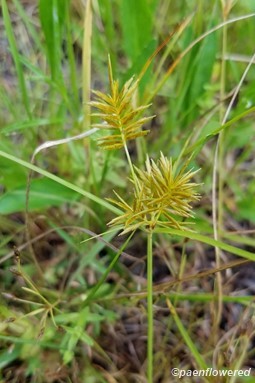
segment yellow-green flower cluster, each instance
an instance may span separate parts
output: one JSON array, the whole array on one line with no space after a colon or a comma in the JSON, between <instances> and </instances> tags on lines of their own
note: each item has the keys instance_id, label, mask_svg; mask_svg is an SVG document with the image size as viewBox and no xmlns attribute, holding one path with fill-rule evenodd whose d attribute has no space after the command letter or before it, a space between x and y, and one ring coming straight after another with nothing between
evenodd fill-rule
<instances>
[{"instance_id":1,"label":"yellow-green flower cluster","mask_svg":"<svg viewBox=\"0 0 255 383\"><path fill-rule=\"evenodd\" d=\"M123 147L126 143L128 141L148 134L149 130L142 130L142 126L153 118L153 116L147 117L141 117L142 112L147 109L150 105L135 107L133 105L132 100L137 90L138 84L138 80L134 81L133 78L126 82L121 89L117 80L113 80L112 73L111 63L109 59L108 67L109 69L110 93L107 95L99 91L92 91L96 96L96 101L93 101L89 104L99 110L99 113L92 114L93 117L97 117L103 120L104 123L92 125L100 129L109 130L111 133L99 139L99 146L105 149L118 149Z\"/></svg>"},{"instance_id":2,"label":"yellow-green flower cluster","mask_svg":"<svg viewBox=\"0 0 255 383\"><path fill-rule=\"evenodd\" d=\"M195 190L198 185L190 181L197 171L187 170L185 166L176 174L173 168L172 160L167 158L162 153L157 163L147 157L145 169L141 170L135 167L135 179L130 180L134 185L134 195L131 205L126 202L115 192L117 200L111 199L109 200L122 209L123 214L111 221L108 225L121 225L124 229L122 234L129 232L141 227L152 229L156 226L170 227L178 229L184 229L189 223L183 219L192 217L191 207L190 203L199 200L200 196Z\"/></svg>"}]
</instances>

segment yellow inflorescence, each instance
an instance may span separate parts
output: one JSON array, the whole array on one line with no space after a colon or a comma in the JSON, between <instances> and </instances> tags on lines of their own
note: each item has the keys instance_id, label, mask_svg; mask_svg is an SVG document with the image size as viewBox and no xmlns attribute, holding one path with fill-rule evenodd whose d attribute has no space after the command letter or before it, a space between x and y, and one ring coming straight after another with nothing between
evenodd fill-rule
<instances>
[{"instance_id":1,"label":"yellow inflorescence","mask_svg":"<svg viewBox=\"0 0 255 383\"><path fill-rule=\"evenodd\" d=\"M148 134L149 130L142 130L142 126L153 118L153 116L147 117L141 117L142 112L147 109L150 105L141 106L134 108L132 102L133 97L138 88L138 81L133 78L126 82L120 90L119 82L113 79L110 59L108 65L109 70L110 94L107 95L99 91L92 91L96 96L96 101L93 101L89 104L99 110L99 113L92 114L92 116L100 118L104 123L92 125L100 129L109 130L111 133L99 139L99 146L105 149L115 149L122 148L126 143L128 141Z\"/></svg>"},{"instance_id":2,"label":"yellow inflorescence","mask_svg":"<svg viewBox=\"0 0 255 383\"><path fill-rule=\"evenodd\" d=\"M194 189L199 185L190 181L197 171L190 170L186 172L186 165L176 175L173 169L172 160L167 158L162 153L157 163L147 157L145 171L135 168L136 176L135 180L131 180L132 184L136 183L134 190L134 196L131 206L127 203L115 192L117 200L111 199L109 200L122 209L123 213L122 215L112 220L108 225L121 225L124 229L122 234L132 231L140 227L143 227L152 229L157 225L165 227L171 227L179 229L183 229L190 223L181 219L192 217L192 208L190 203L196 201L200 198L199 194Z\"/></svg>"}]
</instances>

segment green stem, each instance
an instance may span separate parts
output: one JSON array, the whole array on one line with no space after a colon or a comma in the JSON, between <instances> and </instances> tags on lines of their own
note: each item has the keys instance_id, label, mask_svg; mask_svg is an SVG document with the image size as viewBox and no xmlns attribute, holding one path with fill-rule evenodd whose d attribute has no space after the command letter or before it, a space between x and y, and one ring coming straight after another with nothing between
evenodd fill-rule
<instances>
[{"instance_id":1,"label":"green stem","mask_svg":"<svg viewBox=\"0 0 255 383\"><path fill-rule=\"evenodd\" d=\"M147 309L148 321L147 344L147 377L148 383L153 383L153 266L152 243L152 238L153 234L151 230L148 232L147 243Z\"/></svg>"},{"instance_id":2,"label":"green stem","mask_svg":"<svg viewBox=\"0 0 255 383\"><path fill-rule=\"evenodd\" d=\"M90 99L91 79L91 48L92 26L92 9L91 0L86 1L86 7L84 21L84 34L83 39L82 62L82 68L83 88L82 86L83 92L82 98L83 100L83 131L88 130L90 126L90 107L89 103Z\"/></svg>"},{"instance_id":3,"label":"green stem","mask_svg":"<svg viewBox=\"0 0 255 383\"><path fill-rule=\"evenodd\" d=\"M174 307L170 301L169 298L166 298L166 302L171 314L180 333L182 337L192 354L192 355L196 362L198 367L202 370L206 370L208 366L207 366L206 362L200 352L197 348L196 345L191 338L188 331L187 330L180 319Z\"/></svg>"},{"instance_id":4,"label":"green stem","mask_svg":"<svg viewBox=\"0 0 255 383\"><path fill-rule=\"evenodd\" d=\"M123 138L123 143L126 155L129 165L132 176L133 179L136 192L138 193L139 189L138 190L137 180L136 182L137 178L138 177L136 177L134 169L130 156L126 143L124 137Z\"/></svg>"}]
</instances>

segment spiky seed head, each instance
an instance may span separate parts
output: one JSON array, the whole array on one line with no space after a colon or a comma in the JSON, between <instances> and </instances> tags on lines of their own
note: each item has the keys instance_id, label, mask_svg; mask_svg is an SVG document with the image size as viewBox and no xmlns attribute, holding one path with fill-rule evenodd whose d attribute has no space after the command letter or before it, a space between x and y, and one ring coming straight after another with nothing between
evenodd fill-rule
<instances>
[{"instance_id":1,"label":"spiky seed head","mask_svg":"<svg viewBox=\"0 0 255 383\"><path fill-rule=\"evenodd\" d=\"M111 133L99 139L99 146L105 149L117 149L123 147L127 141L149 134L149 130L142 130L142 126L153 118L155 116L143 117L140 115L151 105L143 105L136 108L133 107L132 100L137 90L138 84L138 80L134 80L133 77L125 83L121 89L119 85L119 81L113 80L111 62L109 57L108 66L110 86L110 94L105 94L99 91L93 91L97 99L89 104L99 110L99 113L92 114L92 117L100 118L105 123L99 124L95 124L92 126L102 129L109 130Z\"/></svg>"},{"instance_id":2,"label":"spiky seed head","mask_svg":"<svg viewBox=\"0 0 255 383\"><path fill-rule=\"evenodd\" d=\"M197 201L200 197L196 190L197 184L190 181L197 172L192 170L186 171L187 164L175 174L173 167L172 160L167 158L161 153L160 158L157 163L147 157L144 171L135 167L136 176L136 180L131 180L132 183L136 182L136 186L134 189L133 200L130 205L116 193L117 200L111 198L110 201L115 204L123 210L123 214L109 222L109 225L121 225L124 229L123 234L134 230L140 227L145 227L154 228L156 225L166 227L170 227L180 229L186 228L192 222L183 221L183 218L189 218L193 216L191 203Z\"/></svg>"}]
</instances>

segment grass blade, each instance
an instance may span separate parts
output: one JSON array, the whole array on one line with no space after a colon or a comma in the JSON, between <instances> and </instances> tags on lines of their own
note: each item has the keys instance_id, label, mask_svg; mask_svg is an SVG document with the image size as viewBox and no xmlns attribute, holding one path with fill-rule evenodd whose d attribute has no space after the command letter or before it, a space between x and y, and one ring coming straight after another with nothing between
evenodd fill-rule
<instances>
[{"instance_id":1,"label":"grass blade","mask_svg":"<svg viewBox=\"0 0 255 383\"><path fill-rule=\"evenodd\" d=\"M41 53L42 52L44 51L44 48L40 40L39 35L34 27L30 17L26 12L21 4L19 0L13 0L13 2L17 10L29 33L29 34L32 38L35 45Z\"/></svg>"},{"instance_id":2,"label":"grass blade","mask_svg":"<svg viewBox=\"0 0 255 383\"><path fill-rule=\"evenodd\" d=\"M188 332L185 328L180 319L174 307L168 298L166 298L166 302L169 309L171 313L176 325L186 344L190 350L200 369L205 370L207 369L207 365L201 354L197 349Z\"/></svg>"},{"instance_id":3,"label":"grass blade","mask_svg":"<svg viewBox=\"0 0 255 383\"><path fill-rule=\"evenodd\" d=\"M179 160L182 156L192 154L193 157L194 152L198 151L202 145L206 143L212 138L216 136L222 131L234 124L234 123L251 114L255 112L255 106L254 106L245 111L245 112L241 113L230 120L224 124L219 126L218 128L214 130L209 134L199 139L193 144L188 146L188 145L193 133L189 136L184 145L186 150L182 151L181 156L179 156Z\"/></svg>"},{"instance_id":4,"label":"grass blade","mask_svg":"<svg viewBox=\"0 0 255 383\"><path fill-rule=\"evenodd\" d=\"M46 177L76 192L93 201L111 211L116 214L120 214L121 213L119 209L118 209L108 202L96 196L69 182L64 180L57 176L49 172L18 158L12 155L0 150L0 156L1 156L22 166Z\"/></svg>"},{"instance_id":5,"label":"grass blade","mask_svg":"<svg viewBox=\"0 0 255 383\"><path fill-rule=\"evenodd\" d=\"M71 28L70 11L70 6L69 2L66 2L66 32L67 48L67 52L69 61L70 73L70 81L72 90L72 94L74 98L74 105L78 107L79 103L79 94L76 71L77 72L73 47L72 34Z\"/></svg>"},{"instance_id":6,"label":"grass blade","mask_svg":"<svg viewBox=\"0 0 255 383\"><path fill-rule=\"evenodd\" d=\"M123 33L123 43L126 53L133 63L137 58L139 54L150 41L154 22L155 20L153 14L156 9L157 3L155 0L151 0L149 4L147 0L123 0L120 4L120 16L122 21Z\"/></svg>"},{"instance_id":7,"label":"grass blade","mask_svg":"<svg viewBox=\"0 0 255 383\"><path fill-rule=\"evenodd\" d=\"M250 252L230 245L225 243L206 236L205 236L192 232L185 231L167 228L163 228L165 229L154 229L155 233L165 233L195 240L199 241L220 249L227 251L231 253L250 260L255 262L255 253Z\"/></svg>"},{"instance_id":8,"label":"grass blade","mask_svg":"<svg viewBox=\"0 0 255 383\"><path fill-rule=\"evenodd\" d=\"M2 0L2 6L3 18L6 32L8 40L10 45L10 49L15 66L16 70L21 94L23 103L29 119L31 118L31 113L29 100L24 75L23 69L19 58L19 54L14 33L6 0Z\"/></svg>"},{"instance_id":9,"label":"grass blade","mask_svg":"<svg viewBox=\"0 0 255 383\"><path fill-rule=\"evenodd\" d=\"M58 3L54 0L40 0L39 7L39 12L42 29L45 37L45 41L47 50L47 54L51 72L52 79L57 82L62 82L61 57L61 38L63 26L65 10L65 7L61 6L60 2Z\"/></svg>"}]
</instances>

